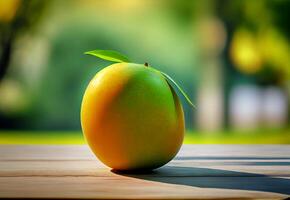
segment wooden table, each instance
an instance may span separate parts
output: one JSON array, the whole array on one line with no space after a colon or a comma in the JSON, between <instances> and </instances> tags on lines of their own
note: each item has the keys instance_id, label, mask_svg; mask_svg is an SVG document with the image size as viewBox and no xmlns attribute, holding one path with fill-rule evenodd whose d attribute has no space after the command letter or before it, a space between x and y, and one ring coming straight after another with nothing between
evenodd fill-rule
<instances>
[{"instance_id":1,"label":"wooden table","mask_svg":"<svg viewBox=\"0 0 290 200\"><path fill-rule=\"evenodd\" d=\"M278 199L286 199L290 194L290 145L184 145L175 159L162 168L148 174L119 174L113 172L98 161L93 155L87 146L68 145L46 146L28 145L24 146L4 145L0 147L0 198L45 198L80 199L84 198L105 199L190 199L196 198L201 199L227 198L259 199L263 198Z\"/></svg>"}]
</instances>

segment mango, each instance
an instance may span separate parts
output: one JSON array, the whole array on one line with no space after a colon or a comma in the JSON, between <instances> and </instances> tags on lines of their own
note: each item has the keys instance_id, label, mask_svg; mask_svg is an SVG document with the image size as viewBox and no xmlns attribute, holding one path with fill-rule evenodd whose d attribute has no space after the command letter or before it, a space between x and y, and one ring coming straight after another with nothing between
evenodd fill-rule
<instances>
[{"instance_id":1,"label":"mango","mask_svg":"<svg viewBox=\"0 0 290 200\"><path fill-rule=\"evenodd\" d=\"M178 152L183 142L185 126L184 121L184 115L182 107L178 97L173 89L162 74L153 68L146 65L122 62L111 65L98 72L90 82L84 94L81 109L81 124L84 135L90 147L96 156L107 166L116 170L151 170L162 166L171 160Z\"/></svg>"}]
</instances>

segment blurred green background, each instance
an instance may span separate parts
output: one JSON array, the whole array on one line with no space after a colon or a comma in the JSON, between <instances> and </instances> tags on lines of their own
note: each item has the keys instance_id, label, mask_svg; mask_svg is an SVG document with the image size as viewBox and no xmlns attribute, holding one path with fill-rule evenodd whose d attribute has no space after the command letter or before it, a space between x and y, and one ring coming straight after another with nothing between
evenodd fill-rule
<instances>
[{"instance_id":1,"label":"blurred green background","mask_svg":"<svg viewBox=\"0 0 290 200\"><path fill-rule=\"evenodd\" d=\"M208 0L200 1L178 0L18 0L0 0L0 144L80 144L85 143L81 132L79 115L82 96L89 81L94 74L110 63L84 55L83 52L95 49L109 49L119 51L138 63L147 63L169 74L184 88L198 108L192 109L180 95L184 107L187 131L184 143L233 143L237 144L250 143L273 143L290 144L289 110L290 78L290 56L289 45L290 27L288 23L290 10L290 1L284 0Z\"/></svg>"}]
</instances>

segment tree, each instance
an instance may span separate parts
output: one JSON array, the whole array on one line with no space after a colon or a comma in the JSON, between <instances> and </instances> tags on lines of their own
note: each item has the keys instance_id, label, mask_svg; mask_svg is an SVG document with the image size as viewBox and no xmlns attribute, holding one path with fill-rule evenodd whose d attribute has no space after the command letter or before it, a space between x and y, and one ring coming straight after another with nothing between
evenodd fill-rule
<instances>
[{"instance_id":1,"label":"tree","mask_svg":"<svg viewBox=\"0 0 290 200\"><path fill-rule=\"evenodd\" d=\"M19 37L24 33L31 30L39 21L49 2L50 1L28 0L10 0L8 1L4 0L0 0L0 61L0 82L5 75L10 64L12 54L13 54L15 43L18 37Z\"/></svg>"}]
</instances>

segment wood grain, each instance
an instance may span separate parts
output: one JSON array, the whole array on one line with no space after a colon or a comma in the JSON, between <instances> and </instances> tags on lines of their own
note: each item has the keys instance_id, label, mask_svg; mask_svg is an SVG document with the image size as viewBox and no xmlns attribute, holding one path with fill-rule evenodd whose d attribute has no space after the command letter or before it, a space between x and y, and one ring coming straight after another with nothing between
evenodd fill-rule
<instances>
[{"instance_id":1,"label":"wood grain","mask_svg":"<svg viewBox=\"0 0 290 200\"><path fill-rule=\"evenodd\" d=\"M95 158L87 146L77 145L40 146L34 145L1 145L0 150L0 198L36 198L61 199L65 198L74 199L146 199L263 199L285 199L290 196L290 145L184 145L176 158L162 168L146 174L122 174L112 171Z\"/></svg>"}]
</instances>

